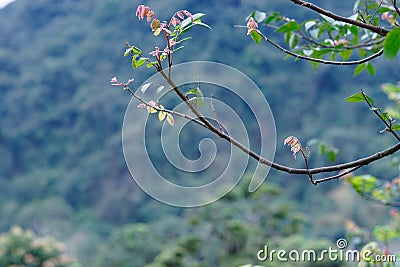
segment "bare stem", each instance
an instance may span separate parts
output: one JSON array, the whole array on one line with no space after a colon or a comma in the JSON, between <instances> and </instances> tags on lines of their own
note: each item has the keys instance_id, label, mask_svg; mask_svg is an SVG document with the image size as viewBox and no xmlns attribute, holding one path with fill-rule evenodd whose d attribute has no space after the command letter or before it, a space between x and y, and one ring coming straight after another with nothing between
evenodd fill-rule
<instances>
[{"instance_id":1,"label":"bare stem","mask_svg":"<svg viewBox=\"0 0 400 267\"><path fill-rule=\"evenodd\" d=\"M323 9L309 2L307 2L300 0L289 0L296 4L300 5L315 11L320 14L322 14L335 20L343 22L360 27L366 29L370 30L380 35L385 36L389 31L381 27L372 25L367 23L358 21L341 16L340 16L329 11Z\"/></svg>"}]
</instances>

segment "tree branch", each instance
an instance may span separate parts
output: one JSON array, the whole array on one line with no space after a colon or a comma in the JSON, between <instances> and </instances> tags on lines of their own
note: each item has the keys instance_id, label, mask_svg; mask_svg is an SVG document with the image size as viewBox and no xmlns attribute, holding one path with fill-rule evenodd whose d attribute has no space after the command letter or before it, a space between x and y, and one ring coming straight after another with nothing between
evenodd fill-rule
<instances>
[{"instance_id":1,"label":"tree branch","mask_svg":"<svg viewBox=\"0 0 400 267\"><path fill-rule=\"evenodd\" d=\"M291 174L305 174L310 175L314 174L338 171L356 167L359 167L367 165L373 162L393 154L399 150L400 150L400 142L391 147L376 153L370 156L353 161L347 163L311 169L302 169L292 168L270 161L267 159L256 153L245 146L232 137L221 131L215 127L192 105L184 94L180 90L174 82L167 76L163 70L160 70L159 72L180 98L186 103L189 108L203 124L201 125L217 135L222 138L226 140L256 160L260 163L271 167L277 170L285 172Z\"/></svg>"},{"instance_id":2,"label":"tree branch","mask_svg":"<svg viewBox=\"0 0 400 267\"><path fill-rule=\"evenodd\" d=\"M336 175L324 178L318 179L319 180L314 180L315 184L317 184L328 181L341 178L342 177L362 167L364 165L360 165L340 173Z\"/></svg>"},{"instance_id":3,"label":"tree branch","mask_svg":"<svg viewBox=\"0 0 400 267\"><path fill-rule=\"evenodd\" d=\"M382 55L383 53L383 49L380 50L376 53L372 55L362 59L354 61L334 61L319 59L314 58L297 54L288 50L271 40L266 36L258 30L256 31L269 43L281 51L287 54L297 58L324 64L337 65L356 65L364 63Z\"/></svg>"},{"instance_id":4,"label":"tree branch","mask_svg":"<svg viewBox=\"0 0 400 267\"><path fill-rule=\"evenodd\" d=\"M371 103L371 102L363 91L362 89L361 91L364 98L364 99L370 108L371 111L385 124L386 128L385 130L388 131L400 142L400 138L397 134L392 128L393 124L392 119L388 122L384 119L384 117L380 114L379 109L375 107L373 103Z\"/></svg>"},{"instance_id":5,"label":"tree branch","mask_svg":"<svg viewBox=\"0 0 400 267\"><path fill-rule=\"evenodd\" d=\"M398 15L400 16L400 10L397 4L397 1L395 0L393 0L393 5Z\"/></svg>"},{"instance_id":6,"label":"tree branch","mask_svg":"<svg viewBox=\"0 0 400 267\"><path fill-rule=\"evenodd\" d=\"M335 20L343 22L360 27L366 29L371 30L371 31L383 36L386 36L389 31L381 27L369 24L351 19L344 17L340 16L329 11L323 9L309 2L307 2L300 0L289 0L296 4L310 9L315 11L320 14L322 14Z\"/></svg>"},{"instance_id":7,"label":"tree branch","mask_svg":"<svg viewBox=\"0 0 400 267\"><path fill-rule=\"evenodd\" d=\"M350 50L354 49L363 48L375 45L378 45L384 42L384 38L382 37L377 40L371 41L366 41L366 42L355 45L346 45L342 47L341 46L341 50ZM321 43L320 43L311 38L306 36L304 33L299 30L300 31L294 32L293 33L295 34L300 38L314 45L326 48L337 49L337 48L338 47ZM277 26L268 24L267 26L274 29L279 29L279 27ZM235 25L237 27L245 27L247 26L243 26Z\"/></svg>"}]
</instances>

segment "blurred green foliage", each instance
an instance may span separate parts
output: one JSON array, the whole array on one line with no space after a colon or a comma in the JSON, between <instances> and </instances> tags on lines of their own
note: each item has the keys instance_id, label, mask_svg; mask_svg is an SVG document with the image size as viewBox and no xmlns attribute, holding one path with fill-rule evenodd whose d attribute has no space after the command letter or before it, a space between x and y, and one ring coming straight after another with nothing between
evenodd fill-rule
<instances>
[{"instance_id":1,"label":"blurred green foliage","mask_svg":"<svg viewBox=\"0 0 400 267\"><path fill-rule=\"evenodd\" d=\"M247 191L251 175L222 199L210 205L200 208L186 210L182 217L166 217L148 224L131 224L117 230L111 235L110 240L103 248L97 266L145 266L149 267L186 266L190 267L211 266L238 266L250 262L257 262L257 252L266 245L278 249L300 249L305 248L319 250L333 245L325 239L319 240L301 236L302 231L309 220L305 214L294 209L294 205L286 200L282 199L283 189L277 185L265 184L255 193L251 194ZM333 262L311 264L303 262L292 266L336 266ZM280 262L271 262L268 266L280 266Z\"/></svg>"},{"instance_id":2,"label":"blurred green foliage","mask_svg":"<svg viewBox=\"0 0 400 267\"><path fill-rule=\"evenodd\" d=\"M12 266L41 267L79 267L74 258L64 253L65 248L66 248L64 244L50 237L36 237L32 231L28 230L24 230L20 227L14 225L9 231L0 235L0 266Z\"/></svg>"}]
</instances>

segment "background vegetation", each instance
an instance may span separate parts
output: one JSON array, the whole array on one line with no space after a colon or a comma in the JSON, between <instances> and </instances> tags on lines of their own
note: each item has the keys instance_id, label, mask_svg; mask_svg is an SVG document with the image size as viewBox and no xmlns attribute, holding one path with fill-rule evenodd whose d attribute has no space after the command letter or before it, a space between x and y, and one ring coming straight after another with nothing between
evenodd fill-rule
<instances>
[{"instance_id":1,"label":"background vegetation","mask_svg":"<svg viewBox=\"0 0 400 267\"><path fill-rule=\"evenodd\" d=\"M218 266L232 266L256 262L256 252L265 244L280 248L324 248L334 245L337 238L346 235L345 223L347 219L356 222L366 232L388 221L388 209L362 200L342 179L313 187L305 176L290 176L272 170L263 187L257 193L248 195L243 184L219 202L197 209L179 209L166 206L150 198L137 187L126 168L121 147L121 131L124 112L130 98L109 85L109 79L117 74L122 81L133 76L127 60L122 58L125 41L144 44L143 49L152 50L151 36L144 25L139 25L134 13L139 2L123 0L34 0L18 0L0 11L0 231L7 237L16 232L13 224L29 230L28 239L52 236L66 244L65 253L74 255L83 266ZM250 38L245 38L246 30L232 26L245 24L245 19L253 10L276 11L300 19L316 14L294 6L288 1L199 1L153 1L145 3L168 18L177 8L206 13L205 20L214 30L198 29L191 33L193 37L175 59L179 62L194 60L210 60L228 64L246 73L262 88L274 114L277 127L278 143L276 159L288 165L299 166L303 163L287 156L287 149L280 146L286 136L294 134L303 140L321 139L341 149L336 160L340 162L372 153L392 142L391 137L378 136L381 126L364 105L351 105L343 100L361 87L383 105L388 102L386 96L380 89L381 83L398 83L399 57L389 63L383 59L374 59L375 77L365 73L353 78L354 67L321 66L316 73L307 62L284 60L284 54L268 46L256 46ZM399 174L390 160L368 166L364 171L388 180ZM312 1L344 15L351 15L353 1L322 1ZM144 69L135 73L135 83L140 84L150 74ZM313 165L324 160L315 153L310 160ZM0 240L0 256L3 248Z\"/></svg>"}]
</instances>

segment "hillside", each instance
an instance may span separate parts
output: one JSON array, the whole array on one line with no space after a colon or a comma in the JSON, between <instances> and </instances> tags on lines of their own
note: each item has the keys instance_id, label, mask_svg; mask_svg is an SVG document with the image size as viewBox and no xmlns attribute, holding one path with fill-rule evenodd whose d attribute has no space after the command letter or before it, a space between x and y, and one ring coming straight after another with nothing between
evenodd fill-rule
<instances>
[{"instance_id":1,"label":"hillside","mask_svg":"<svg viewBox=\"0 0 400 267\"><path fill-rule=\"evenodd\" d=\"M121 132L125 109L130 99L128 94L109 85L110 78L117 75L122 81L134 76L137 87L152 73L145 69L132 71L130 62L122 57L125 41L139 45L147 52L154 46L146 25L135 18L136 1L116 0L33 0L18 0L0 11L0 156L0 232L6 231L14 224L34 230L38 235L52 235L65 242L83 263L93 266L93 256L99 255L105 241L112 236L116 239L124 226L135 223L153 224L164 218L172 218L172 225L187 215L187 211L163 205L150 198L135 184L128 171L122 153ZM311 15L290 5L270 1L252 4L247 1L176 1L153 1L145 2L167 17L179 8L206 13L205 20L214 30L199 29L193 32L193 38L176 59L178 63L193 60L210 60L232 65L250 76L262 89L268 100L275 117L278 139L277 160L290 165L300 165L301 161L294 161L281 146L284 138L294 133L304 139L321 138L346 151L339 155L339 162L373 152L392 142L388 137L379 142L363 146L372 136L376 136L380 126L363 107L346 104L344 98L363 88L380 101L386 101L385 95L378 90L382 82L398 82L399 60L390 66L381 58L375 61L377 72L375 78L364 74L353 78L353 67L340 68L323 66L316 72L306 63L289 59L283 61L284 55L267 45L255 46L243 29L232 27L238 24L244 24L246 16L254 9L279 10L295 17ZM316 189L310 186L306 178L291 177L272 171L266 183L281 185L284 189L277 201L288 201L296 211L305 211L309 205L323 201L326 194L343 194L354 202L359 197L343 188L341 182L331 182ZM364 211L359 211L353 206L346 210L330 200L312 213L317 215L320 211L338 213L333 221L340 224L346 215L361 221L373 207L366 205ZM365 170L390 176L397 170L388 170L388 164L374 165ZM320 218L308 223L314 228L317 239L325 227L325 218ZM324 236L336 236L343 232L341 224ZM252 203L251 198L248 202L240 201L239 211ZM367 227L376 222L372 220L365 223ZM328 7L335 4L330 0Z\"/></svg>"}]
</instances>

